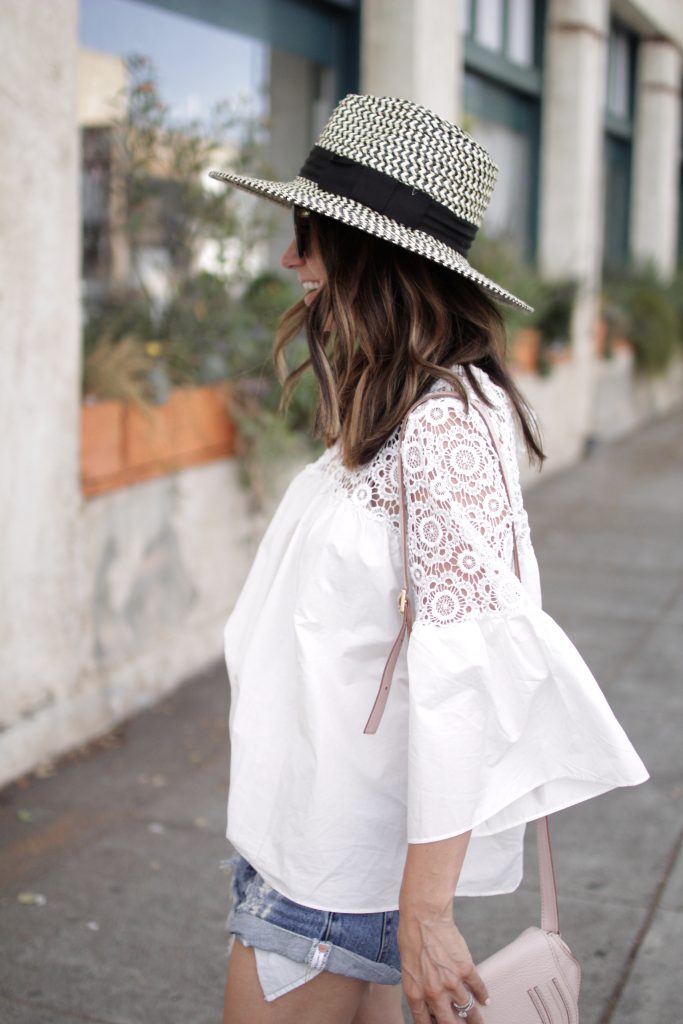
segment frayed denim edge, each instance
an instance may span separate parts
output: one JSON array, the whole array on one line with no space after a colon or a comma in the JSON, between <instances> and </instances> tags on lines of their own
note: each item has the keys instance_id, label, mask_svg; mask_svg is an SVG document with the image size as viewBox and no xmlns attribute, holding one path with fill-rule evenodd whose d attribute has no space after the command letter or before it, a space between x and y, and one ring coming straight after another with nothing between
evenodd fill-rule
<instances>
[{"instance_id":1,"label":"frayed denim edge","mask_svg":"<svg viewBox=\"0 0 683 1024\"><path fill-rule=\"evenodd\" d=\"M245 945L280 954L296 962L304 964L309 962L309 954L313 945L317 946L319 939L310 939L244 912L231 911L226 922L226 930L232 933ZM340 946L332 945L325 969L331 973L355 978L364 981L393 985L399 984L401 980L401 972L386 964L377 963Z\"/></svg>"}]
</instances>

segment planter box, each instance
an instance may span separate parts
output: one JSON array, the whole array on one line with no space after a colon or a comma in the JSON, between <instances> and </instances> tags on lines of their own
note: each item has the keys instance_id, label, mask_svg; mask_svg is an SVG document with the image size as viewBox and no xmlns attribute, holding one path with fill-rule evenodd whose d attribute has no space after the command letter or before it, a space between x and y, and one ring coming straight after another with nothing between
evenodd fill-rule
<instances>
[{"instance_id":1,"label":"planter box","mask_svg":"<svg viewBox=\"0 0 683 1024\"><path fill-rule=\"evenodd\" d=\"M225 383L201 387L174 389L167 403L147 410L122 402L104 402L83 405L81 424L81 476L83 493L87 496L99 494L191 466L235 455L235 428L228 411L228 387Z\"/></svg>"},{"instance_id":2,"label":"planter box","mask_svg":"<svg viewBox=\"0 0 683 1024\"><path fill-rule=\"evenodd\" d=\"M124 431L125 407L123 403L115 401L104 401L83 406L81 418L81 468L82 476L95 480L118 476L124 469Z\"/></svg>"}]
</instances>

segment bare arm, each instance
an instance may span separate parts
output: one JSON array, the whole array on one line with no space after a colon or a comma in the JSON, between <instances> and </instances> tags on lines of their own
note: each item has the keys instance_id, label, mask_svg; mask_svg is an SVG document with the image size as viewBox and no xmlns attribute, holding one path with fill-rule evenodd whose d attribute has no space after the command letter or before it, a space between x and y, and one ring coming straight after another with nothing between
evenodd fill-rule
<instances>
[{"instance_id":1,"label":"bare arm","mask_svg":"<svg viewBox=\"0 0 683 1024\"><path fill-rule=\"evenodd\" d=\"M464 1006L472 993L476 1003L467 1016L468 1024L483 1024L476 1002L484 1003L489 995L477 972L466 944L453 919L453 896L470 838L470 832L433 843L409 844L400 895L400 920L398 937L401 959L404 991L416 1024L429 1024L433 1019L440 1024L451 1024L458 1019L452 1007L453 1001Z\"/></svg>"}]
</instances>

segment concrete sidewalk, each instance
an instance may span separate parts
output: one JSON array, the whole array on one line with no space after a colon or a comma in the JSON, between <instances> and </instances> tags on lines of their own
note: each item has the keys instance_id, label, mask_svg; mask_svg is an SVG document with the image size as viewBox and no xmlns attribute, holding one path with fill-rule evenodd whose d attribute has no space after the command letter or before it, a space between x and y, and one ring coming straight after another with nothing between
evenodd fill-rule
<instances>
[{"instance_id":1,"label":"concrete sidewalk","mask_svg":"<svg viewBox=\"0 0 683 1024\"><path fill-rule=\"evenodd\" d=\"M226 955L223 928L229 886L218 865L229 854L223 837L226 788L227 684L220 665L106 738L64 760L52 771L11 786L0 796L0 1024L219 1024ZM683 414L676 414L594 454L589 461L534 488L527 499L543 578L545 606L575 640L653 776L647 785L606 795L558 815L553 827L563 933L583 965L582 1024L679 1024L683 1019L683 862L680 854L683 799L683 746L681 742L683 613ZM483 901L460 900L457 917L476 957L481 958L539 918L533 848L529 846L525 882L517 894Z\"/></svg>"}]
</instances>

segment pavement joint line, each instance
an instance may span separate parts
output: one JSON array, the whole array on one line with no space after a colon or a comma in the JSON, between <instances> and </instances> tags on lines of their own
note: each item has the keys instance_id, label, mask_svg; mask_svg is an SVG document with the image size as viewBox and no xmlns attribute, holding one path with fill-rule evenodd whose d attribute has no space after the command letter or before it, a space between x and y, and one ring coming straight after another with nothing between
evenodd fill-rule
<instances>
[{"instance_id":1,"label":"pavement joint line","mask_svg":"<svg viewBox=\"0 0 683 1024\"><path fill-rule=\"evenodd\" d=\"M0 991L0 998L11 1005L24 1006L59 1014L67 1020L75 1020L85 1022L85 1024L130 1024L130 1021L123 1021L120 1019L104 1018L85 1015L79 1012L62 1008L53 1004L38 1002L28 999L24 999L9 995L5 992ZM56 1020L54 1024L60 1024Z\"/></svg>"},{"instance_id":2,"label":"pavement joint line","mask_svg":"<svg viewBox=\"0 0 683 1024\"><path fill-rule=\"evenodd\" d=\"M641 947L649 931L661 902L666 886L676 866L677 861L683 848L683 829L681 829L675 841L650 903L648 910L638 930L628 953L617 982L607 1000L606 1006L596 1024L611 1024Z\"/></svg>"},{"instance_id":3,"label":"pavement joint line","mask_svg":"<svg viewBox=\"0 0 683 1024\"><path fill-rule=\"evenodd\" d=\"M82 808L66 811L55 820L0 849L0 891L10 888L16 880L23 877L36 863L39 877L46 869L50 871L51 859L67 848L72 852L84 849L94 841L111 830L111 826L124 820L125 815L119 812L105 811L94 813Z\"/></svg>"},{"instance_id":4,"label":"pavement joint line","mask_svg":"<svg viewBox=\"0 0 683 1024\"><path fill-rule=\"evenodd\" d=\"M683 580L677 588L676 587L670 596L669 602L663 611L663 615L666 615L677 602L683 591Z\"/></svg>"},{"instance_id":5,"label":"pavement joint line","mask_svg":"<svg viewBox=\"0 0 683 1024\"><path fill-rule=\"evenodd\" d=\"M105 820L100 822L98 826L81 832L80 841L71 845L71 850L84 850L90 845L112 833L111 825L120 825L129 822L146 825L155 823L163 826L165 830L184 833L197 832L199 828L192 823L174 822L148 815L142 816L124 812L119 814L108 813ZM49 859L60 851L50 848L42 857L42 862L37 867L30 857L25 857L14 869L6 863L0 865L0 902L5 898L9 898L13 884L28 873L34 883L43 878L53 868ZM207 827L201 829L201 833L225 839L224 831ZM0 850L0 857L7 852ZM28 871L32 866L34 871Z\"/></svg>"}]
</instances>

